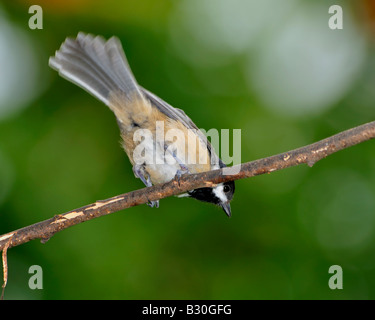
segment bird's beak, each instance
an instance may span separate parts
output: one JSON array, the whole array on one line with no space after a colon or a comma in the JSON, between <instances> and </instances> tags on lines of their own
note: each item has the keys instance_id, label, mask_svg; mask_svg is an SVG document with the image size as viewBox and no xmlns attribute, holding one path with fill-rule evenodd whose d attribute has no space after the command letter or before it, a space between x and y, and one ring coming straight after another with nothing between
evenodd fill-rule
<instances>
[{"instance_id":1,"label":"bird's beak","mask_svg":"<svg viewBox=\"0 0 375 320\"><path fill-rule=\"evenodd\" d=\"M231 210L230 203L228 202L221 204L221 206L228 217L231 217Z\"/></svg>"}]
</instances>

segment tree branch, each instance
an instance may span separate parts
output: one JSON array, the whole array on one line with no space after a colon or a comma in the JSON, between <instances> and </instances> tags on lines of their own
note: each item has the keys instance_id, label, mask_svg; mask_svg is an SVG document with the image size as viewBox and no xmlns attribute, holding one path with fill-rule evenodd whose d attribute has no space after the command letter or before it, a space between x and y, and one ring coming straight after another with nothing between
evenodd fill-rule
<instances>
[{"instance_id":1,"label":"tree branch","mask_svg":"<svg viewBox=\"0 0 375 320\"><path fill-rule=\"evenodd\" d=\"M43 221L5 234L0 236L0 250L6 252L7 249L20 245L34 239L40 239L43 243L49 240L55 233L82 222L152 201L158 200L194 189L204 187L209 187L216 184L250 177L275 171L305 163L311 167L318 161L338 151L371 139L375 138L375 121L353 128L307 146L276 155L231 167L232 174L224 174L222 169L196 174L185 175L181 176L179 183L175 180L162 184L134 191L90 204Z\"/></svg>"}]
</instances>

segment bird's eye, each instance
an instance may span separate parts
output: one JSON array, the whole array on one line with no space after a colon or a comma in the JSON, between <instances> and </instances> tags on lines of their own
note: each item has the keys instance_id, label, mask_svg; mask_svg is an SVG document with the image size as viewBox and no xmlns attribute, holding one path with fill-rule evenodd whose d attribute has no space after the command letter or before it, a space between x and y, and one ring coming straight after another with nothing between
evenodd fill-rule
<instances>
[{"instance_id":1,"label":"bird's eye","mask_svg":"<svg viewBox=\"0 0 375 320\"><path fill-rule=\"evenodd\" d=\"M230 187L227 185L225 185L223 191L224 189L225 194L226 193L230 191Z\"/></svg>"}]
</instances>

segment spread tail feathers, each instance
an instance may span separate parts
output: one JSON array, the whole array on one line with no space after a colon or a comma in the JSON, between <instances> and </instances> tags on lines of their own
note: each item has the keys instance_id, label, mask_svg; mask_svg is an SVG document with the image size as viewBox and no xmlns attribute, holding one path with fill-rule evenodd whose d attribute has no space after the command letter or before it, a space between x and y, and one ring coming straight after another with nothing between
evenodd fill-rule
<instances>
[{"instance_id":1,"label":"spread tail feathers","mask_svg":"<svg viewBox=\"0 0 375 320\"><path fill-rule=\"evenodd\" d=\"M101 36L94 36L80 32L75 39L67 38L55 55L49 59L49 66L58 71L61 76L81 87L94 96L108 105L111 92L115 91L123 92L125 97L143 96L131 71L120 42L115 36L106 41Z\"/></svg>"}]
</instances>

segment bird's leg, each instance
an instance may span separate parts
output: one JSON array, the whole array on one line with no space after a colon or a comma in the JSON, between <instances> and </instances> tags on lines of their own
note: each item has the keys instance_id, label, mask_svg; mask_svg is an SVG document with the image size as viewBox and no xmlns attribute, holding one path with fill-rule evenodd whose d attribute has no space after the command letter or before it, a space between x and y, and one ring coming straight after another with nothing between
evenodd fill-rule
<instances>
[{"instance_id":1,"label":"bird's leg","mask_svg":"<svg viewBox=\"0 0 375 320\"><path fill-rule=\"evenodd\" d=\"M180 177L184 174L188 174L190 173L188 168L176 154L176 153L177 152L169 150L167 145L164 146L164 147L166 151L168 151L179 165L180 167L181 168L176 171L175 177L178 182L179 186L180 184Z\"/></svg>"},{"instance_id":2,"label":"bird's leg","mask_svg":"<svg viewBox=\"0 0 375 320\"><path fill-rule=\"evenodd\" d=\"M140 165L134 165L133 168L133 172L135 176L136 177L140 179L147 187L150 187L152 185L149 179L149 177L146 179L144 172L144 170L142 166Z\"/></svg>"},{"instance_id":3,"label":"bird's leg","mask_svg":"<svg viewBox=\"0 0 375 320\"><path fill-rule=\"evenodd\" d=\"M144 169L142 165L134 165L133 168L134 175L138 178L144 183L146 187L148 187L152 186L152 183L150 179L150 177L147 173L147 177L146 179ZM151 207L155 207L158 208L159 206L159 200L155 200L157 201L149 201L148 205Z\"/></svg>"}]
</instances>

